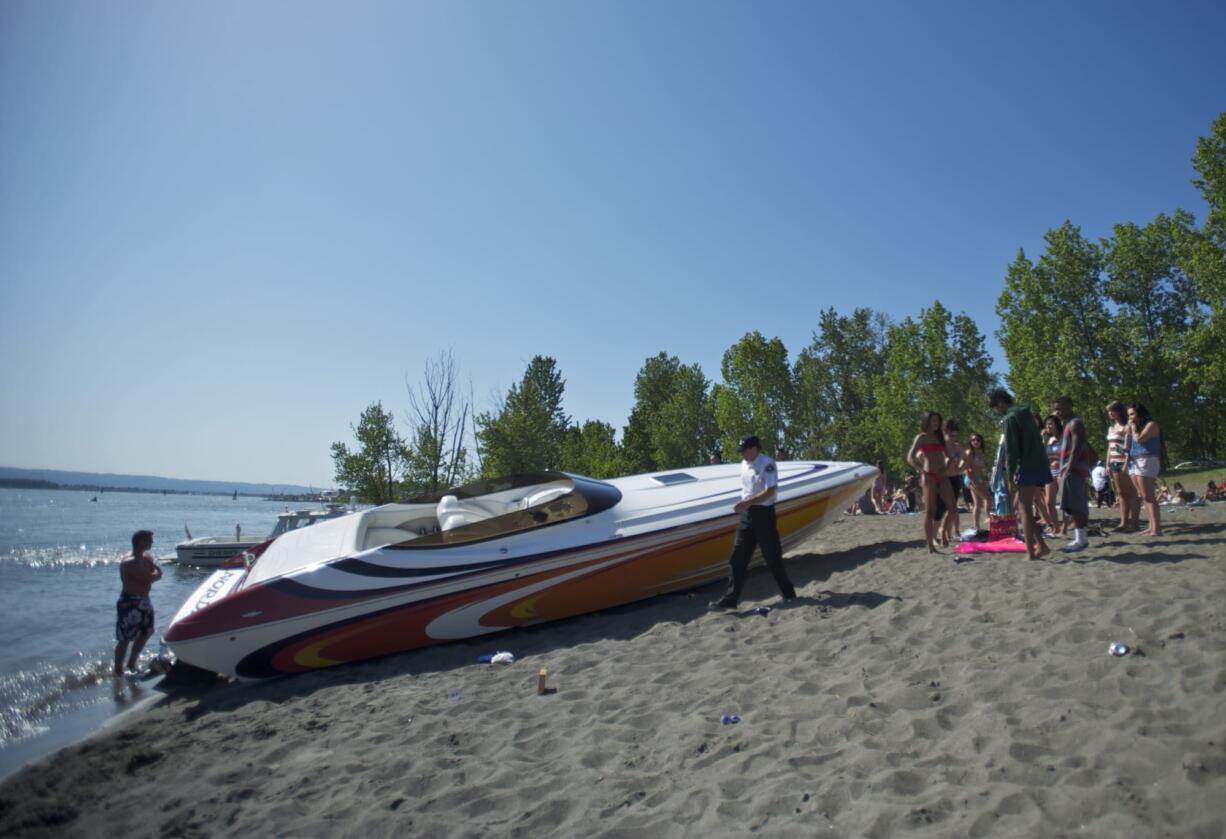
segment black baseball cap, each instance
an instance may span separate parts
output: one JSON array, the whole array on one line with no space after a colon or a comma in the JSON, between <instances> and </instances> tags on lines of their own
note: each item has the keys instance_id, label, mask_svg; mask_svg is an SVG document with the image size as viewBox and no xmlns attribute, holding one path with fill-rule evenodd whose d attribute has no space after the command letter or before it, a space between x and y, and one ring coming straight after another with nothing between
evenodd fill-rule
<instances>
[{"instance_id":1,"label":"black baseball cap","mask_svg":"<svg viewBox=\"0 0 1226 839\"><path fill-rule=\"evenodd\" d=\"M742 438L737 447L736 450L739 454L750 448L756 448L761 449L761 445L758 437L751 435Z\"/></svg>"}]
</instances>

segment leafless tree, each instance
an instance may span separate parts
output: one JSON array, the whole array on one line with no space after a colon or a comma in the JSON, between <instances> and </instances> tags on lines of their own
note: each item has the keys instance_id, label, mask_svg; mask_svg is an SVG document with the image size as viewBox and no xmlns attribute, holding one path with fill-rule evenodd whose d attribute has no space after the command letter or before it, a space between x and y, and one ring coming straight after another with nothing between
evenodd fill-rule
<instances>
[{"instance_id":1,"label":"leafless tree","mask_svg":"<svg viewBox=\"0 0 1226 839\"><path fill-rule=\"evenodd\" d=\"M471 394L466 398L460 388L458 367L452 350L446 350L426 363L421 381L416 386L406 381L409 399L409 421L412 425L410 465L407 479L423 491L434 493L467 480L471 469L466 441L471 432L472 416Z\"/></svg>"}]
</instances>

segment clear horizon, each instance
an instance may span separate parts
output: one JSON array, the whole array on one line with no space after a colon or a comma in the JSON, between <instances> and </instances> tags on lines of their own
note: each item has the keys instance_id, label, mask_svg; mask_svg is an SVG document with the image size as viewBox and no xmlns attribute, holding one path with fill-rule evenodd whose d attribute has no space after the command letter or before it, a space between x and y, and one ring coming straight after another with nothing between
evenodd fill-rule
<instances>
[{"instance_id":1,"label":"clear horizon","mask_svg":"<svg viewBox=\"0 0 1226 839\"><path fill-rule=\"evenodd\" d=\"M751 329L783 339L792 360L811 340L820 309L870 307L900 320L937 301L976 320L1001 373L995 302L1018 248L1037 258L1045 231L1069 219L1091 238L1185 207L1203 223L1204 205L1191 183L1194 144L1226 106L1223 4L1029 4L1025 7L881 2L843 8L800 3L473 4L371 2L342 12L325 3L171 5L133 0L98 7L13 0L0 6L0 180L0 347L6 360L0 382L10 408L0 421L0 461L15 467L191 477L185 479L332 486L330 448L375 400L405 419L406 387L441 350L452 349L480 412L519 378L532 355L557 358L572 419L626 424L637 370L662 350L718 379L721 353Z\"/></svg>"}]
</instances>

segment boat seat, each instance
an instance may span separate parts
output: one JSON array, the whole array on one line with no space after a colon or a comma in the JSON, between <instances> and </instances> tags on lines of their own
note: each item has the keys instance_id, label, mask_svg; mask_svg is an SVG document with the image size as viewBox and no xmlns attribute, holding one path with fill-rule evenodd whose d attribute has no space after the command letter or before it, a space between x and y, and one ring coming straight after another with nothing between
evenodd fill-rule
<instances>
[{"instance_id":1,"label":"boat seat","mask_svg":"<svg viewBox=\"0 0 1226 839\"><path fill-rule=\"evenodd\" d=\"M460 527L476 523L494 517L493 513L479 507L462 502L454 495L446 495L441 498L437 508L437 514L440 530L444 532Z\"/></svg>"},{"instance_id":2,"label":"boat seat","mask_svg":"<svg viewBox=\"0 0 1226 839\"><path fill-rule=\"evenodd\" d=\"M525 497L521 503L521 508L527 510L547 503L572 492L571 487L563 487L549 487L535 492Z\"/></svg>"}]
</instances>

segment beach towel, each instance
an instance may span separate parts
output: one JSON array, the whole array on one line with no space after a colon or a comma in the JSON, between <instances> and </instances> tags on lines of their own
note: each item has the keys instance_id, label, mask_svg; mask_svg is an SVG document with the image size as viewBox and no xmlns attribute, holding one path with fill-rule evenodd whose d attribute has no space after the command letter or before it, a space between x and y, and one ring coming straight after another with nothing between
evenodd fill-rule
<instances>
[{"instance_id":1,"label":"beach towel","mask_svg":"<svg viewBox=\"0 0 1226 839\"><path fill-rule=\"evenodd\" d=\"M1026 550L1025 543L1015 537L1008 538L985 542L961 542L956 546L955 551L960 554L976 553L980 552L995 553L1017 552L1024 553Z\"/></svg>"}]
</instances>

